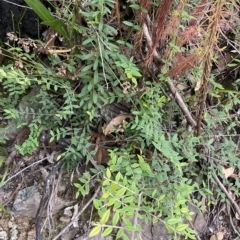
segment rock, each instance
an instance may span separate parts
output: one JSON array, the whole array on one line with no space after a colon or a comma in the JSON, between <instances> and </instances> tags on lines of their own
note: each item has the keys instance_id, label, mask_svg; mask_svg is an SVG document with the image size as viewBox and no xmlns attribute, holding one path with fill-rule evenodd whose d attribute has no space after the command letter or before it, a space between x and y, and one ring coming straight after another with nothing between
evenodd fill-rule
<instances>
[{"instance_id":1,"label":"rock","mask_svg":"<svg viewBox=\"0 0 240 240\"><path fill-rule=\"evenodd\" d=\"M143 232L139 232L135 231L134 235L134 239L153 239L152 232L152 225L151 223L147 223L143 220L142 219L138 219L137 221L137 225L141 227L142 231ZM125 235L126 234L131 240L133 236L133 232L131 231L124 231ZM132 222L132 225L134 225L134 219L132 218L128 219ZM125 226L124 222L122 222L121 226L123 227Z\"/></svg>"},{"instance_id":2,"label":"rock","mask_svg":"<svg viewBox=\"0 0 240 240\"><path fill-rule=\"evenodd\" d=\"M69 232L65 233L61 236L61 240L69 240L74 239L75 235L78 233L79 229L80 228L72 228Z\"/></svg>"},{"instance_id":3,"label":"rock","mask_svg":"<svg viewBox=\"0 0 240 240\"><path fill-rule=\"evenodd\" d=\"M18 238L18 231L19 233L17 225L14 223L10 221L9 220L8 226L10 230L11 234L11 240L17 240Z\"/></svg>"},{"instance_id":4,"label":"rock","mask_svg":"<svg viewBox=\"0 0 240 240\"><path fill-rule=\"evenodd\" d=\"M7 240L8 238L7 232L5 231L4 230L0 225L0 240Z\"/></svg>"},{"instance_id":5,"label":"rock","mask_svg":"<svg viewBox=\"0 0 240 240\"><path fill-rule=\"evenodd\" d=\"M164 223L163 222L159 222L155 224L154 224L152 229L152 233L153 237L152 240L171 240L173 239L173 235L169 234L166 228Z\"/></svg>"},{"instance_id":6,"label":"rock","mask_svg":"<svg viewBox=\"0 0 240 240\"><path fill-rule=\"evenodd\" d=\"M31 186L26 188L19 191L16 196L11 210L7 209L10 214L34 218L35 217L41 200L41 196L39 192L35 186ZM52 214L53 214L57 212L64 207L66 207L68 204L72 204L72 202L67 202L58 197L57 196L54 205L53 203L53 207ZM44 209L42 216L43 217L47 215L46 209Z\"/></svg>"},{"instance_id":7,"label":"rock","mask_svg":"<svg viewBox=\"0 0 240 240\"><path fill-rule=\"evenodd\" d=\"M39 192L35 186L31 186L23 189L18 192L16 196L13 205L13 209L12 207L13 214L18 215L31 217L35 217L37 211L40 203L41 197Z\"/></svg>"},{"instance_id":8,"label":"rock","mask_svg":"<svg viewBox=\"0 0 240 240\"><path fill-rule=\"evenodd\" d=\"M194 212L194 215L192 215L192 219L193 219L191 222L194 228L198 233L202 233L206 225L207 224L205 219L203 215L196 206L189 202L188 205L189 210L190 212Z\"/></svg>"},{"instance_id":9,"label":"rock","mask_svg":"<svg viewBox=\"0 0 240 240\"><path fill-rule=\"evenodd\" d=\"M101 235L97 235L93 237L89 238L88 235L90 233L87 233L82 236L76 238L73 240L111 240L115 239L111 236L102 237Z\"/></svg>"}]
</instances>

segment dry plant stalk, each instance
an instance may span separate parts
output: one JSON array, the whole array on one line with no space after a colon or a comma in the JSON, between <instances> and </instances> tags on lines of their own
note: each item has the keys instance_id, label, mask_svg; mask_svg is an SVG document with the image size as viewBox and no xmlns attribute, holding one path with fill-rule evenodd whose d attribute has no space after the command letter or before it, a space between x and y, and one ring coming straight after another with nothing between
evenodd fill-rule
<instances>
[{"instance_id":1,"label":"dry plant stalk","mask_svg":"<svg viewBox=\"0 0 240 240\"><path fill-rule=\"evenodd\" d=\"M187 70L194 67L198 61L198 55L196 54L191 54L187 57L183 57L181 53L177 54L176 55L177 63L175 67L168 71L166 75L167 77L172 76L183 76L186 71ZM180 57L177 57L178 56Z\"/></svg>"},{"instance_id":2,"label":"dry plant stalk","mask_svg":"<svg viewBox=\"0 0 240 240\"><path fill-rule=\"evenodd\" d=\"M135 17L137 21L138 21L140 26L142 26L146 20L147 16L152 4L152 0L139 0L139 2L138 3L141 8L146 10L146 13L144 10L144 12L140 9L136 11Z\"/></svg>"},{"instance_id":3,"label":"dry plant stalk","mask_svg":"<svg viewBox=\"0 0 240 240\"><path fill-rule=\"evenodd\" d=\"M173 34L178 35L179 31L179 13L181 13L185 5L185 3L181 2L180 1L176 7L175 11L173 11L171 15L168 23L161 35L160 43L160 46L162 46L168 37L168 36L172 36Z\"/></svg>"},{"instance_id":4,"label":"dry plant stalk","mask_svg":"<svg viewBox=\"0 0 240 240\"><path fill-rule=\"evenodd\" d=\"M184 9L188 1L181 1L177 6L176 11L173 12L168 24L162 35L161 39L162 43L169 35L175 44L175 45L181 48L184 44L188 43L189 47L193 42L194 48L197 43L200 37L199 30L198 32L197 27L188 27L181 32L179 27L181 19L181 13ZM176 53L175 55L170 47L167 52L164 54L163 59L170 61L174 58L176 63L173 68L169 70L166 76L170 76L174 77L177 76L181 76L185 74L186 70L190 69L196 66L199 62L199 55L197 50L194 52L192 48L191 53L184 53L187 55L185 58L181 52Z\"/></svg>"},{"instance_id":5,"label":"dry plant stalk","mask_svg":"<svg viewBox=\"0 0 240 240\"><path fill-rule=\"evenodd\" d=\"M116 11L114 11L116 15L117 19L117 24L120 35L122 38L121 25L121 19L119 7L119 0L116 0L114 7L114 10Z\"/></svg>"},{"instance_id":6,"label":"dry plant stalk","mask_svg":"<svg viewBox=\"0 0 240 240\"><path fill-rule=\"evenodd\" d=\"M142 48L141 50L142 45L143 31L143 26L145 22L152 4L152 0L139 0L139 3L138 3L141 8L146 10L146 12L144 12L140 9L135 11L135 18L139 24L140 27L141 25L141 30L137 32L134 36L134 44L135 52L138 53L142 54Z\"/></svg>"},{"instance_id":7,"label":"dry plant stalk","mask_svg":"<svg viewBox=\"0 0 240 240\"><path fill-rule=\"evenodd\" d=\"M202 60L203 70L201 82L199 90L199 100L198 104L199 108L197 118L198 116L197 125L197 136L201 136L201 124L203 116L203 112L205 104L209 79L211 72L213 54L214 50L214 46L216 45L216 37L218 33L219 29L219 22L221 18L221 14L223 5L223 2L224 1L220 0L215 2L210 6L210 10L209 13L213 15L208 19L209 23L207 31L205 40L203 44L203 53Z\"/></svg>"},{"instance_id":8,"label":"dry plant stalk","mask_svg":"<svg viewBox=\"0 0 240 240\"><path fill-rule=\"evenodd\" d=\"M177 90L176 89L170 78L169 77L167 84L170 91L174 97L176 102L185 116L188 123L192 126L196 126L196 122L195 121L192 117L190 112L183 100L181 96ZM149 46L151 46L152 42L152 40L151 38L147 27L145 23L143 26L144 37L145 36L147 40ZM155 53L154 58L159 59L161 59L157 52L155 50Z\"/></svg>"},{"instance_id":9,"label":"dry plant stalk","mask_svg":"<svg viewBox=\"0 0 240 240\"><path fill-rule=\"evenodd\" d=\"M152 59L153 57L156 62L161 62L162 58L161 57L156 50L156 48L161 38L160 33L162 34L162 32L164 25L166 21L167 13L170 9L171 7L172 1L163 1L163 2L156 15L155 23L157 26L156 32L154 40L153 41L151 35L150 37L149 29L146 23L144 23L142 27L144 36L145 36L147 42L150 49L148 53L149 59L144 63L150 64L151 62L151 57ZM168 77L167 85L173 97L183 113L188 123L193 127L197 125L195 120L193 118L188 108L184 102L181 96L175 87L170 77ZM175 13L177 14L173 15L175 16L173 20L170 19L169 22L171 22L172 26L179 26L180 18L180 14ZM168 60L172 60L173 51L169 50L166 58L163 58L167 61ZM179 11L183 11L182 10L186 4L187 1L182 1L178 6ZM177 28L176 31L173 36L173 40L176 44L179 28ZM189 66L189 62L193 59L187 59L185 66ZM179 69L184 69L180 65ZM166 5L166 8L162 7ZM157 24L157 20L158 22L160 24ZM193 58L194 55L190 57ZM181 71L176 69L175 69L177 71Z\"/></svg>"},{"instance_id":10,"label":"dry plant stalk","mask_svg":"<svg viewBox=\"0 0 240 240\"><path fill-rule=\"evenodd\" d=\"M164 26L166 22L167 17L171 7L172 3L173 0L163 0L162 4L158 7L154 21L153 26L153 32L155 33L152 38L152 46L150 46L151 48L148 52L146 60L145 65L148 66L150 65L152 61L154 56L154 52L155 52L161 38L161 36L163 32Z\"/></svg>"},{"instance_id":11,"label":"dry plant stalk","mask_svg":"<svg viewBox=\"0 0 240 240\"><path fill-rule=\"evenodd\" d=\"M194 8L193 9L190 15L194 18L189 22L189 27L195 26L199 25L200 22L204 16L204 14L206 10L209 6L209 0L203 0Z\"/></svg>"}]
</instances>

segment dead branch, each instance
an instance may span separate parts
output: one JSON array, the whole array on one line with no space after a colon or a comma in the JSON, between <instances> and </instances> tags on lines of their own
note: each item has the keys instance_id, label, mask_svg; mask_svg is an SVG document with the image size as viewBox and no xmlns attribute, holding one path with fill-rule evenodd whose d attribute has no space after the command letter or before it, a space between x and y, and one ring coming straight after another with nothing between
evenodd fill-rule
<instances>
[{"instance_id":1,"label":"dead branch","mask_svg":"<svg viewBox=\"0 0 240 240\"><path fill-rule=\"evenodd\" d=\"M150 47L152 47L153 44L152 39L149 33L147 25L144 23L143 26L143 32L149 46ZM160 63L162 62L161 58L157 52L156 49L153 49L153 56L156 61Z\"/></svg>"},{"instance_id":2,"label":"dead branch","mask_svg":"<svg viewBox=\"0 0 240 240\"><path fill-rule=\"evenodd\" d=\"M240 216L240 209L238 205L231 196L227 190L221 182L215 173L213 173L213 177L217 183L218 185L225 194L231 203L234 207L239 216Z\"/></svg>"}]
</instances>

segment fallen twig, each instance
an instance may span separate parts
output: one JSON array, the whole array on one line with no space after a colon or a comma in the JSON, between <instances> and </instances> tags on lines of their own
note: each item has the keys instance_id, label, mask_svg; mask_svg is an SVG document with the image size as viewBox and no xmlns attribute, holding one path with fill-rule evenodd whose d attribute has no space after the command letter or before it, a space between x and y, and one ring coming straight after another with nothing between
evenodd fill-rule
<instances>
[{"instance_id":1,"label":"fallen twig","mask_svg":"<svg viewBox=\"0 0 240 240\"><path fill-rule=\"evenodd\" d=\"M0 184L0 187L2 187L8 182L17 176L21 173L28 169L28 168L32 168L31 167L38 164L47 159L49 158L47 157L40 159L39 161L35 162L23 169L19 171L11 177L5 181L1 186Z\"/></svg>"},{"instance_id":2,"label":"fallen twig","mask_svg":"<svg viewBox=\"0 0 240 240\"><path fill-rule=\"evenodd\" d=\"M221 182L215 173L213 173L213 177L219 186L226 195L229 200L234 207L240 217L240 209L238 205L231 196L228 192L227 190Z\"/></svg>"},{"instance_id":3,"label":"fallen twig","mask_svg":"<svg viewBox=\"0 0 240 240\"><path fill-rule=\"evenodd\" d=\"M12 201L18 192L21 188L22 187L22 183L19 183L16 188L11 194L8 199L8 201L3 204L4 207L10 202Z\"/></svg>"},{"instance_id":4,"label":"fallen twig","mask_svg":"<svg viewBox=\"0 0 240 240\"><path fill-rule=\"evenodd\" d=\"M237 229L236 229L232 220L231 212L230 209L230 205L226 203L227 205L227 212L229 217L230 223L234 231L238 236L239 238L240 236L240 234Z\"/></svg>"},{"instance_id":5,"label":"fallen twig","mask_svg":"<svg viewBox=\"0 0 240 240\"><path fill-rule=\"evenodd\" d=\"M195 235L197 239L197 240L201 240L201 239L195 229L191 221L188 221L192 229L194 229Z\"/></svg>"},{"instance_id":6,"label":"fallen twig","mask_svg":"<svg viewBox=\"0 0 240 240\"><path fill-rule=\"evenodd\" d=\"M136 208L136 212L135 213L133 227L136 228L137 227L138 219L138 212L140 208L141 203L141 199L143 192L141 192L138 197L138 208ZM131 238L131 240L135 240L135 231L133 231Z\"/></svg>"},{"instance_id":7,"label":"fallen twig","mask_svg":"<svg viewBox=\"0 0 240 240\"><path fill-rule=\"evenodd\" d=\"M101 188L101 184L96 190L94 194L91 198L85 205L81 210L69 223L69 224L66 225L57 236L56 236L51 240L57 240L67 229L71 227L71 226L79 217L87 208L93 201L95 199L99 192Z\"/></svg>"},{"instance_id":8,"label":"fallen twig","mask_svg":"<svg viewBox=\"0 0 240 240\"><path fill-rule=\"evenodd\" d=\"M20 7L32 10L33 9L27 6L17 4L13 2L7 0L3 0L3 1L16 6L19 7Z\"/></svg>"},{"instance_id":9,"label":"fallen twig","mask_svg":"<svg viewBox=\"0 0 240 240\"><path fill-rule=\"evenodd\" d=\"M60 161L56 162L52 169L49 173L46 180L45 181L44 187L42 193L42 197L37 211L35 219L36 231L36 240L40 240L41 238L41 230L42 228L41 223L41 219L44 208L46 204L49 199L51 194L50 195L51 187L50 187L52 180L52 178L54 178L58 170L62 163L61 159Z\"/></svg>"}]
</instances>

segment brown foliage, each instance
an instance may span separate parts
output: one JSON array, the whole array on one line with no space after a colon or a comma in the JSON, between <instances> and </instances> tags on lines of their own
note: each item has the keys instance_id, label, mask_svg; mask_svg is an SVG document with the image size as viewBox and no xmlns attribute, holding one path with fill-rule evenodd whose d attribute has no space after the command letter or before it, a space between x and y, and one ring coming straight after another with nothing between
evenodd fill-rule
<instances>
[{"instance_id":1,"label":"brown foliage","mask_svg":"<svg viewBox=\"0 0 240 240\"><path fill-rule=\"evenodd\" d=\"M179 53L175 55L176 59L176 64L172 69L168 71L166 75L167 77L174 76L183 76L186 71L187 70L194 67L198 61L198 55L196 54L190 54L189 56L185 57L181 54L183 53Z\"/></svg>"},{"instance_id":2,"label":"brown foliage","mask_svg":"<svg viewBox=\"0 0 240 240\"><path fill-rule=\"evenodd\" d=\"M202 19L204 15L204 10L209 6L208 2L210 1L207 0L202 0L192 11L190 15L194 18L189 22L189 27L193 27L198 25Z\"/></svg>"},{"instance_id":3,"label":"brown foliage","mask_svg":"<svg viewBox=\"0 0 240 240\"><path fill-rule=\"evenodd\" d=\"M136 14L136 19L139 23L140 26L143 27L143 25L147 19L147 16L152 4L152 0L139 0L139 6L147 11L145 12L141 11L141 9L136 11L135 16ZM134 35L134 46L137 54L138 52L141 56L142 49L141 51L143 34L143 30L139 31Z\"/></svg>"},{"instance_id":4,"label":"brown foliage","mask_svg":"<svg viewBox=\"0 0 240 240\"><path fill-rule=\"evenodd\" d=\"M150 65L153 59L153 54L157 47L161 38L161 35L163 31L166 20L172 4L172 0L163 0L162 4L160 5L159 6L156 13L156 16L153 23L153 32L154 34L152 38L152 45L150 51L148 52L146 61L145 65L148 66Z\"/></svg>"},{"instance_id":5,"label":"brown foliage","mask_svg":"<svg viewBox=\"0 0 240 240\"><path fill-rule=\"evenodd\" d=\"M118 31L119 29L120 36L122 36L121 27L120 13L119 6L120 8L119 0L116 0L114 7L114 10L116 11L114 11L116 15L117 19Z\"/></svg>"}]
</instances>

